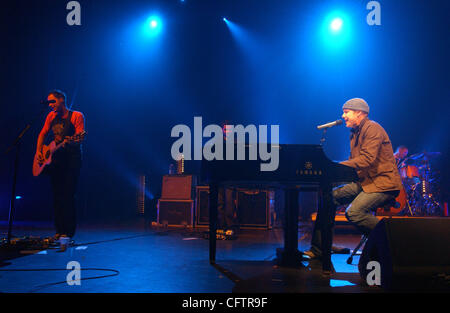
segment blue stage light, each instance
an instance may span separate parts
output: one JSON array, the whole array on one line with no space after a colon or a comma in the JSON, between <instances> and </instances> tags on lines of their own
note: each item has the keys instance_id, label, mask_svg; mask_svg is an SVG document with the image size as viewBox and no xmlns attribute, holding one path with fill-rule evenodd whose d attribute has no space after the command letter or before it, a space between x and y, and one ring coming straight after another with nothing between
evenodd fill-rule
<instances>
[{"instance_id":1,"label":"blue stage light","mask_svg":"<svg viewBox=\"0 0 450 313\"><path fill-rule=\"evenodd\" d=\"M343 25L343 20L341 18L337 17L338 18L334 18L330 24L330 27L333 32L336 33L340 31Z\"/></svg>"},{"instance_id":2,"label":"blue stage light","mask_svg":"<svg viewBox=\"0 0 450 313\"><path fill-rule=\"evenodd\" d=\"M144 34L149 37L153 37L157 35L161 32L162 28L162 21L160 17L155 15L151 15L153 16L148 17L144 25Z\"/></svg>"},{"instance_id":3,"label":"blue stage light","mask_svg":"<svg viewBox=\"0 0 450 313\"><path fill-rule=\"evenodd\" d=\"M328 51L334 51L339 50L347 46L351 42L353 33L351 25L351 20L348 14L340 10L330 12L330 13L325 16L320 32L321 32L321 37Z\"/></svg>"}]
</instances>

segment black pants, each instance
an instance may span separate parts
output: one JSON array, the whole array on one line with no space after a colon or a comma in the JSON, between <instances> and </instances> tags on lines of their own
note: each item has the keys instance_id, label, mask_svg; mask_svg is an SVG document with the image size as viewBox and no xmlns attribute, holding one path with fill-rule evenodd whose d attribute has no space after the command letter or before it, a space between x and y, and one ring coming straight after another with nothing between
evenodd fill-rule
<instances>
[{"instance_id":1,"label":"black pants","mask_svg":"<svg viewBox=\"0 0 450 313\"><path fill-rule=\"evenodd\" d=\"M50 178L53 192L54 206L54 221L56 233L60 234L64 234L70 237L74 236L76 228L76 211L75 198L81 165L81 158L79 154L62 153L58 154L55 153L53 161L48 171Z\"/></svg>"}]
</instances>

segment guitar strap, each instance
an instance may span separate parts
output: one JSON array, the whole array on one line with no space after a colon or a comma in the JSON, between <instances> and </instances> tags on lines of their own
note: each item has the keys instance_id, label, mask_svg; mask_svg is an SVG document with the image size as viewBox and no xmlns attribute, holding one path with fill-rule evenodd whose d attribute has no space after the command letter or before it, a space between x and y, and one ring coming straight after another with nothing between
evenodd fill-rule
<instances>
[{"instance_id":1,"label":"guitar strap","mask_svg":"<svg viewBox=\"0 0 450 313\"><path fill-rule=\"evenodd\" d=\"M71 117L73 112L71 111L70 110L67 118L64 124L63 131L64 137L68 137L66 135L68 128L71 123Z\"/></svg>"},{"instance_id":2,"label":"guitar strap","mask_svg":"<svg viewBox=\"0 0 450 313\"><path fill-rule=\"evenodd\" d=\"M67 133L69 127L72 125L73 129L73 133L70 136L74 136L76 132L75 127L72 123L71 120L72 115L73 111L69 111L69 113L64 125L63 129L63 133L66 134L66 131ZM77 155L81 154L81 145L76 146L72 146L70 145L65 148L70 154L74 154ZM64 136L67 137L69 137L68 136Z\"/></svg>"}]
</instances>

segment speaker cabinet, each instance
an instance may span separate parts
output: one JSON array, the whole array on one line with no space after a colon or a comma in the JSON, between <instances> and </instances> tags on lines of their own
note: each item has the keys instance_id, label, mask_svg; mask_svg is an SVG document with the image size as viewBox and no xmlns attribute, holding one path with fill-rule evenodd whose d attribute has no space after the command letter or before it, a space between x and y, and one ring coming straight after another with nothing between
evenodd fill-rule
<instances>
[{"instance_id":1,"label":"speaker cabinet","mask_svg":"<svg viewBox=\"0 0 450 313\"><path fill-rule=\"evenodd\" d=\"M192 199L192 195L193 175L164 175L162 181L162 188L161 199L168 200L183 200Z\"/></svg>"},{"instance_id":2,"label":"speaker cabinet","mask_svg":"<svg viewBox=\"0 0 450 313\"><path fill-rule=\"evenodd\" d=\"M195 217L196 219L196 226L209 226L209 186L197 186L196 191Z\"/></svg>"},{"instance_id":3,"label":"speaker cabinet","mask_svg":"<svg viewBox=\"0 0 450 313\"><path fill-rule=\"evenodd\" d=\"M381 286L386 289L399 290L429 290L444 289L450 292L449 276L450 278L450 218L384 218L377 225L370 235L363 250L358 266L361 276L365 282L372 268L367 269L367 264L372 261L377 261L380 265Z\"/></svg>"},{"instance_id":4,"label":"speaker cabinet","mask_svg":"<svg viewBox=\"0 0 450 313\"><path fill-rule=\"evenodd\" d=\"M237 221L241 229L264 228L268 229L271 228L272 223L270 214L273 209L273 206L270 201L270 196L273 196L273 191L261 190L238 189L235 193L237 217ZM196 193L196 201L195 210L196 226L209 226L209 186L197 186Z\"/></svg>"},{"instance_id":5,"label":"speaker cabinet","mask_svg":"<svg viewBox=\"0 0 450 313\"><path fill-rule=\"evenodd\" d=\"M167 200L159 199L157 206L157 223L162 225L169 226L180 226L193 227L193 220L194 216L193 211L193 200Z\"/></svg>"},{"instance_id":6,"label":"speaker cabinet","mask_svg":"<svg viewBox=\"0 0 450 313\"><path fill-rule=\"evenodd\" d=\"M266 190L260 190L238 189L236 199L237 197L237 211L238 221L241 228L263 228L270 229L270 214L269 209L270 205L269 200L269 192Z\"/></svg>"}]
</instances>

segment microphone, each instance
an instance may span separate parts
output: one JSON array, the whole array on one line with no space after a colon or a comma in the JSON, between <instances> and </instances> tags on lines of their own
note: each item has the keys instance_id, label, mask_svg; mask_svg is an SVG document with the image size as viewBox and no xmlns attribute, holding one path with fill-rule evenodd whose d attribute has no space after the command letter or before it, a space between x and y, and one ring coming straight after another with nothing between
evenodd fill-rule
<instances>
[{"instance_id":1,"label":"microphone","mask_svg":"<svg viewBox=\"0 0 450 313\"><path fill-rule=\"evenodd\" d=\"M317 126L317 130L318 128L319 130L329 128L335 126L340 125L344 122L341 120L336 120L336 121L321 125Z\"/></svg>"},{"instance_id":2,"label":"microphone","mask_svg":"<svg viewBox=\"0 0 450 313\"><path fill-rule=\"evenodd\" d=\"M42 104L46 104L47 105L51 103L55 103L57 101L53 100L41 100L40 103Z\"/></svg>"}]
</instances>

